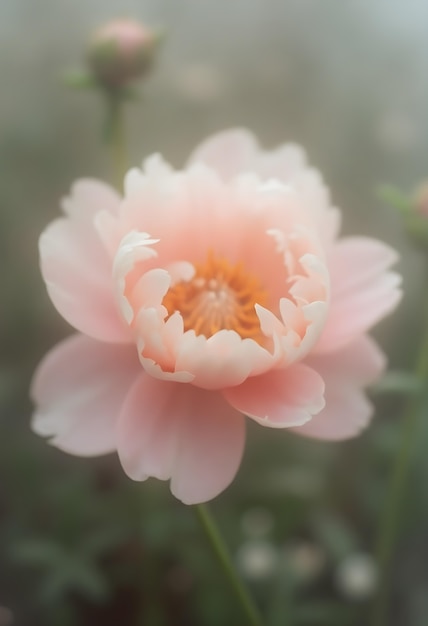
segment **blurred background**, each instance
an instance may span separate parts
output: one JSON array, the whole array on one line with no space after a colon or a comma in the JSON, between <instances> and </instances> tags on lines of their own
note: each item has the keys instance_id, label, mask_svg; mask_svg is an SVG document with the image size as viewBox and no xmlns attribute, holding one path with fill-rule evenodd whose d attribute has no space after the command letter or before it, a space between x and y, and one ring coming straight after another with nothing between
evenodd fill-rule
<instances>
[{"instance_id":1,"label":"blurred background","mask_svg":"<svg viewBox=\"0 0 428 626\"><path fill-rule=\"evenodd\" d=\"M212 132L232 126L249 126L267 148L289 140L304 144L312 163L321 170L344 217L344 232L378 236L396 246L401 253L400 271L404 274L405 298L398 312L375 331L395 370L412 367L423 322L421 297L426 288L423 257L405 237L399 216L382 202L377 189L388 182L410 193L428 174L428 5L422 0L221 0L93 0L0 0L0 625L41 626L93 625L202 626L243 623L241 615L190 510L173 500L166 483L132 483L124 475L115 456L98 459L75 459L53 449L30 431L31 405L27 391L34 367L47 350L71 331L49 302L38 269L37 239L44 226L58 215L59 201L78 176L111 177L111 164L100 139L102 108L96 93L71 91L60 80L66 70L81 65L86 41L95 27L116 16L134 17L166 31L155 69L142 87L142 100L129 106L127 121L133 163L157 150L178 167L197 143ZM371 555L391 464L400 439L401 396L376 393L377 415L368 431L358 440L336 445L307 441L285 432L249 427L249 440L242 468L232 486L211 505L243 576L272 626L359 626L367 622L367 608L376 585L376 569ZM425 452L428 424L421 423L403 508L402 530L394 563L391 626L425 626L428 622L428 458Z\"/></svg>"}]
</instances>

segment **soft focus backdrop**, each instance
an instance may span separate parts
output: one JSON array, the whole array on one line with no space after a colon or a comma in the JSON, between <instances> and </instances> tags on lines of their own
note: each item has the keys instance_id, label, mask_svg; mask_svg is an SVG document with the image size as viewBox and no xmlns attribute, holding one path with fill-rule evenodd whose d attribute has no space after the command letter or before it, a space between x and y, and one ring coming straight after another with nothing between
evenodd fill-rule
<instances>
[{"instance_id":1,"label":"soft focus backdrop","mask_svg":"<svg viewBox=\"0 0 428 626\"><path fill-rule=\"evenodd\" d=\"M190 511L173 500L165 483L135 484L126 479L115 457L92 460L67 457L31 433L28 388L32 371L43 354L70 331L48 300L38 269L37 238L44 226L58 215L59 200L79 176L111 177L110 161L100 140L103 110L95 93L70 91L60 80L66 70L81 65L85 43L94 27L115 16L128 15L162 28L166 34L155 69L142 88L143 99L129 107L127 121L133 163L157 150L179 167L196 143L212 132L235 125L251 127L267 148L288 140L304 144L312 163L321 170L344 217L344 232L377 236L395 245L401 253L400 271L404 274L405 299L397 314L383 323L377 334L395 369L411 367L422 321L421 298L426 289L423 258L405 238L398 216L380 200L377 190L385 181L409 191L428 175L428 5L422 0L221 0L99 0L88 3L78 0L0 0L0 625L44 626L97 624L203 626L240 623L240 615ZM338 445L305 441L285 432L250 427L248 451L235 483L211 505L240 568L273 625L358 626L364 622L376 575L370 556L390 465L399 439L400 396L375 395L378 412L370 429L358 440ZM403 528L395 562L393 626L425 626L428 619L428 492L427 425L422 424L403 511Z\"/></svg>"}]
</instances>

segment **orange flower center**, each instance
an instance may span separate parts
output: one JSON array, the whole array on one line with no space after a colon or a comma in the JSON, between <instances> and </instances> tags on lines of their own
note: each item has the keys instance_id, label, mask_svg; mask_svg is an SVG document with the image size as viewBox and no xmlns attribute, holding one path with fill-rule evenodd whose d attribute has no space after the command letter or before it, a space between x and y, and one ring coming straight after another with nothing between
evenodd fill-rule
<instances>
[{"instance_id":1,"label":"orange flower center","mask_svg":"<svg viewBox=\"0 0 428 626\"><path fill-rule=\"evenodd\" d=\"M209 253L206 263L194 263L195 273L191 281L180 281L169 289L163 300L163 304L166 308L170 317L177 310L181 315L184 322L184 331L193 330L198 335L203 335L208 338L217 332L224 329L236 331L243 338L251 338L262 344L264 337L261 332L259 320L255 310L255 304L266 305L267 295L256 277L246 272L241 261L233 266L227 259L214 257L213 253Z\"/></svg>"}]
</instances>

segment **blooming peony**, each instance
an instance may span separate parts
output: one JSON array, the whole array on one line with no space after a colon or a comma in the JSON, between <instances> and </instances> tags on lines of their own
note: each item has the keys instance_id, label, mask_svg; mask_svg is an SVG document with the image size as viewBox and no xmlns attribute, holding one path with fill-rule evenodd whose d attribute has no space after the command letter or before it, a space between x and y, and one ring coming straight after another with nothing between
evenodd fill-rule
<instances>
[{"instance_id":1,"label":"blooming peony","mask_svg":"<svg viewBox=\"0 0 428 626\"><path fill-rule=\"evenodd\" d=\"M368 237L337 238L340 219L318 172L308 166L301 148L289 144L270 152L261 151L251 133L237 130L218 134L196 149L184 170L175 171L157 155L148 158L142 171L134 168L126 176L124 197L102 182L79 180L63 203L64 216L50 224L40 238L41 269L50 296L59 313L79 332L56 346L39 364L31 390L37 408L32 428L62 450L76 455L98 455L117 450L125 472L135 481L153 477L170 481L173 494L187 504L210 500L229 485L238 470L244 449L245 415L271 428L288 428L303 435L332 440L351 438L366 426L373 410L362 389L378 377L384 366L384 356L366 332L397 305L400 296L398 275L387 270L398 256L389 246Z\"/></svg>"}]
</instances>

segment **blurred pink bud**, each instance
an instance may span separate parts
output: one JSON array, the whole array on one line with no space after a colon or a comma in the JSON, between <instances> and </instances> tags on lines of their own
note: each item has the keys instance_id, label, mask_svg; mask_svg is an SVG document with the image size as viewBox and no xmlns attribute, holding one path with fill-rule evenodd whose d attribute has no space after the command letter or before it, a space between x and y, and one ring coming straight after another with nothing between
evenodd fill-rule
<instances>
[{"instance_id":1,"label":"blurred pink bud","mask_svg":"<svg viewBox=\"0 0 428 626\"><path fill-rule=\"evenodd\" d=\"M159 38L157 33L149 29L143 24L128 18L123 18L110 21L95 31L90 41L87 56L88 63L96 79L105 87L109 89L118 89L143 76L151 67L156 46Z\"/></svg>"},{"instance_id":2,"label":"blurred pink bud","mask_svg":"<svg viewBox=\"0 0 428 626\"><path fill-rule=\"evenodd\" d=\"M426 181L421 184L421 185L417 190L414 199L414 205L417 213L422 216L428 217L428 182Z\"/></svg>"}]
</instances>

